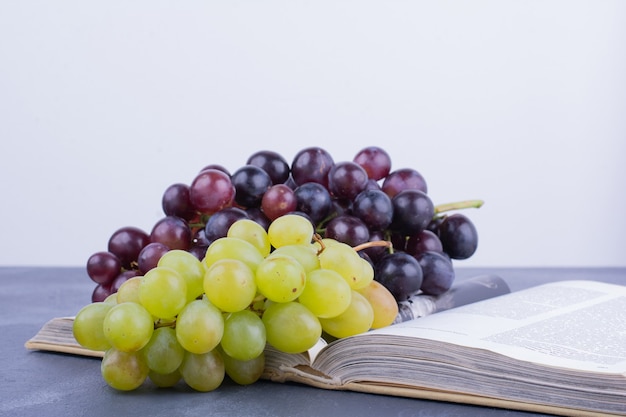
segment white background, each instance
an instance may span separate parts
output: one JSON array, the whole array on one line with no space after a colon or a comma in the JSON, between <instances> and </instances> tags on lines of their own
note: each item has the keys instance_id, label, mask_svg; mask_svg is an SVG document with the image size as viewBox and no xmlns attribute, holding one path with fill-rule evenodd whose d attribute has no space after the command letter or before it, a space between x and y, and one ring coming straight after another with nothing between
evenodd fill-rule
<instances>
[{"instance_id":1,"label":"white background","mask_svg":"<svg viewBox=\"0 0 626 417\"><path fill-rule=\"evenodd\" d=\"M23 1L0 1L0 265L83 265L90 253L105 249L110 234L120 226L135 225L148 231L162 215L160 200L165 187L176 182L190 183L197 171L209 163L219 163L234 171L254 152L265 148L280 152L290 161L300 148L321 145L338 161L351 159L365 145L380 145L392 155L394 168L412 167L424 174L434 203L482 197L487 203L480 209L466 212L481 233L478 252L462 266L626 266L626 171L622 165L626 151L626 1L220 1L184 2L162 1Z\"/></svg>"}]
</instances>

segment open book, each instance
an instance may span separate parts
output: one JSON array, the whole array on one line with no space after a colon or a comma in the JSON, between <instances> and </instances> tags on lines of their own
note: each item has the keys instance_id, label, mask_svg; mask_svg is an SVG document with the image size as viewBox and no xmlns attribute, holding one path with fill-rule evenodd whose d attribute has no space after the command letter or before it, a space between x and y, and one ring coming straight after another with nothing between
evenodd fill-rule
<instances>
[{"instance_id":1,"label":"open book","mask_svg":"<svg viewBox=\"0 0 626 417\"><path fill-rule=\"evenodd\" d=\"M267 346L265 378L280 382L296 382L327 389L356 391L480 405L571 416L626 415L626 287L590 281L567 281L547 284L458 307L355 336L324 343L304 354L285 354ZM71 318L68 327L71 335Z\"/></svg>"}]
</instances>

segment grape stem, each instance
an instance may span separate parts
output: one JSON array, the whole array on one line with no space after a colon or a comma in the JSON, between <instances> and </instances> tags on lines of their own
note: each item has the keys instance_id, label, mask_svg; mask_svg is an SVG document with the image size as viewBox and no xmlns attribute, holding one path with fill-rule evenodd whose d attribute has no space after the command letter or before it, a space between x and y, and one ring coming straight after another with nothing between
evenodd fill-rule
<instances>
[{"instance_id":1,"label":"grape stem","mask_svg":"<svg viewBox=\"0 0 626 417\"><path fill-rule=\"evenodd\" d=\"M358 251L372 247L381 247L379 246L390 248L392 247L392 243L390 241L382 240L377 240L379 241L374 241L366 242L364 243L353 247L354 250L358 252Z\"/></svg>"},{"instance_id":2,"label":"grape stem","mask_svg":"<svg viewBox=\"0 0 626 417\"><path fill-rule=\"evenodd\" d=\"M468 200L455 202L436 205L434 210L435 214L437 214L448 211L460 209L473 208L480 208L484 204L484 200L476 199L474 200Z\"/></svg>"}]
</instances>

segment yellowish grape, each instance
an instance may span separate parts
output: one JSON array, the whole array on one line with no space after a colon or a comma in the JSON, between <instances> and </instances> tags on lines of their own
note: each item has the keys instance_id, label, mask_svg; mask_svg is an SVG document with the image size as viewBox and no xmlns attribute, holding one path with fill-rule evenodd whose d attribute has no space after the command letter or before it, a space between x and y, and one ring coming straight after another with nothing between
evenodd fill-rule
<instances>
[{"instance_id":1,"label":"yellowish grape","mask_svg":"<svg viewBox=\"0 0 626 417\"><path fill-rule=\"evenodd\" d=\"M222 259L214 263L207 269L204 280L204 291L209 301L224 312L236 312L247 308L255 297L257 290L254 273L246 263L235 259Z\"/></svg>"},{"instance_id":2,"label":"yellowish grape","mask_svg":"<svg viewBox=\"0 0 626 417\"><path fill-rule=\"evenodd\" d=\"M262 295L275 302L286 302L295 300L302 292L306 284L306 274L304 269L300 263L292 257L284 255L276 255L265 259L260 263L256 271L255 277L258 290Z\"/></svg>"},{"instance_id":3,"label":"yellowish grape","mask_svg":"<svg viewBox=\"0 0 626 417\"><path fill-rule=\"evenodd\" d=\"M233 237L224 237L213 241L208 248L203 261L205 268L209 268L215 262L225 259L235 259L246 263L254 272L258 265L264 258L257 248L250 243L242 239Z\"/></svg>"},{"instance_id":4,"label":"yellowish grape","mask_svg":"<svg viewBox=\"0 0 626 417\"><path fill-rule=\"evenodd\" d=\"M114 304L101 302L96 302L84 306L77 314L73 322L73 335L77 342L82 346L88 349L99 351L105 351L111 347L110 343L104 335L103 325L104 319L109 310L114 306Z\"/></svg>"},{"instance_id":5,"label":"yellowish grape","mask_svg":"<svg viewBox=\"0 0 626 417\"><path fill-rule=\"evenodd\" d=\"M270 243L275 249L286 245L299 244L310 244L313 237L314 231L313 227L310 221L304 217L296 214L286 214L275 219L270 225L268 229L268 235Z\"/></svg>"},{"instance_id":6,"label":"yellowish grape","mask_svg":"<svg viewBox=\"0 0 626 417\"><path fill-rule=\"evenodd\" d=\"M141 305L133 302L126 302L112 306L105 316L103 323L103 332L106 338L113 347L124 352L133 352L142 349L149 341L154 330L154 324L153 319L149 312Z\"/></svg>"},{"instance_id":7,"label":"yellowish grape","mask_svg":"<svg viewBox=\"0 0 626 417\"><path fill-rule=\"evenodd\" d=\"M350 304L352 292L350 287L346 281L336 271L325 269L318 269L311 272L307 275L307 282L303 291L300 295L298 301L305 306L314 314L318 317L327 318L337 316L346 310Z\"/></svg>"},{"instance_id":8,"label":"yellowish grape","mask_svg":"<svg viewBox=\"0 0 626 417\"><path fill-rule=\"evenodd\" d=\"M175 270L169 267L157 266L147 272L141 281L139 289L139 298L142 305L154 316L160 318L171 318L176 316L187 303L187 286L184 278Z\"/></svg>"},{"instance_id":9,"label":"yellowish grape","mask_svg":"<svg viewBox=\"0 0 626 417\"><path fill-rule=\"evenodd\" d=\"M203 291L203 283L205 270L202 262L191 253L187 251L179 249L172 249L162 255L157 264L160 267L168 267L177 271L185 279L187 290L187 302L191 301L202 295Z\"/></svg>"},{"instance_id":10,"label":"yellowish grape","mask_svg":"<svg viewBox=\"0 0 626 417\"><path fill-rule=\"evenodd\" d=\"M247 241L257 248L262 256L265 257L270 253L271 247L267 232L259 223L249 219L241 219L232 224L228 230L227 237L236 237Z\"/></svg>"},{"instance_id":11,"label":"yellowish grape","mask_svg":"<svg viewBox=\"0 0 626 417\"><path fill-rule=\"evenodd\" d=\"M391 325L398 315L398 304L396 300L389 290L383 285L377 281L373 280L366 287L356 290L369 301L372 307L374 315L374 319L371 328L376 329L385 327Z\"/></svg>"},{"instance_id":12,"label":"yellowish grape","mask_svg":"<svg viewBox=\"0 0 626 417\"><path fill-rule=\"evenodd\" d=\"M288 302L286 303L271 303L267 308L262 316L262 320L265 326L267 335L267 341L277 349L287 353L298 353L307 351L316 344L321 336L322 329L319 319L309 310L303 305L297 302Z\"/></svg>"},{"instance_id":13,"label":"yellowish grape","mask_svg":"<svg viewBox=\"0 0 626 417\"><path fill-rule=\"evenodd\" d=\"M176 329L176 337L185 350L192 353L201 354L208 352L215 348L220 343L224 329L224 320L220 310L205 299L195 300L186 305L177 318Z\"/></svg>"},{"instance_id":14,"label":"yellowish grape","mask_svg":"<svg viewBox=\"0 0 626 417\"><path fill-rule=\"evenodd\" d=\"M372 307L365 297L352 289L352 296L350 306L344 312L337 316L325 319L321 318L319 319L324 331L334 337L342 338L362 333L370 330L374 319L374 315Z\"/></svg>"},{"instance_id":15,"label":"yellowish grape","mask_svg":"<svg viewBox=\"0 0 626 417\"><path fill-rule=\"evenodd\" d=\"M221 384L225 376L225 371L224 362L218 350L215 349L205 353L198 354L187 352L180 368L180 372L185 382L192 388L197 391L206 392L212 391L218 388Z\"/></svg>"},{"instance_id":16,"label":"yellowish grape","mask_svg":"<svg viewBox=\"0 0 626 417\"><path fill-rule=\"evenodd\" d=\"M143 384L149 373L149 369L140 353L136 352L126 352L111 348L105 353L101 363L101 373L106 383L117 390L126 391L134 390Z\"/></svg>"}]
</instances>

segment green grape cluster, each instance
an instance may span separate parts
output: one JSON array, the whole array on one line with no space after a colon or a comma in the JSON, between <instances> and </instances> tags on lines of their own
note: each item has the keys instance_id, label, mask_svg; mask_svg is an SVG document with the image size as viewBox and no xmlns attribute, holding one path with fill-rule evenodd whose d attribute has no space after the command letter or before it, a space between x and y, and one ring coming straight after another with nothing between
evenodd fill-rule
<instances>
[{"instance_id":1,"label":"green grape cluster","mask_svg":"<svg viewBox=\"0 0 626 417\"><path fill-rule=\"evenodd\" d=\"M172 386L182 381L195 390L210 391L219 387L226 376L240 384L251 384L262 376L265 363L264 353L267 344L286 353L301 353L313 347L324 333L335 338L342 338L391 324L397 314L397 301L386 288L375 280L373 266L346 243L316 236L310 221L296 213L277 217L267 229L249 219L238 220L229 227L227 235L212 242L202 260L185 250L173 249L161 256L156 266L144 274L124 281L119 290L102 301L90 303L81 309L75 317L73 328L74 337L83 347L104 352L101 368L102 377L113 388L126 391L138 388L148 379L158 387Z\"/></svg>"}]
</instances>

